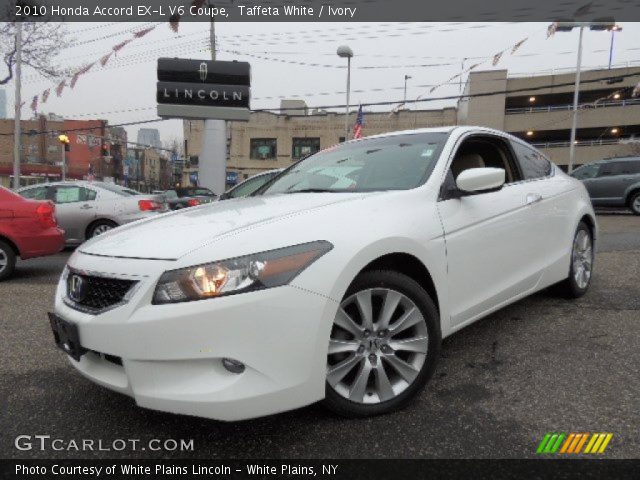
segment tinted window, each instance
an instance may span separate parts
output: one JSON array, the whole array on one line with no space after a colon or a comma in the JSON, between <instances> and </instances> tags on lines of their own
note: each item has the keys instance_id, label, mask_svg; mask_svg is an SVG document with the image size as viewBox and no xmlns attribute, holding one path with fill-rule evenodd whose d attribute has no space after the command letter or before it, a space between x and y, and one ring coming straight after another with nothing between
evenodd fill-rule
<instances>
[{"instance_id":1,"label":"tinted window","mask_svg":"<svg viewBox=\"0 0 640 480\"><path fill-rule=\"evenodd\" d=\"M91 189L83 188L84 201L85 200L90 201L95 200L97 196L97 192Z\"/></svg>"},{"instance_id":2,"label":"tinted window","mask_svg":"<svg viewBox=\"0 0 640 480\"><path fill-rule=\"evenodd\" d=\"M39 200L46 200L46 187L37 187L30 189L19 192L21 193L19 194L25 198Z\"/></svg>"},{"instance_id":3,"label":"tinted window","mask_svg":"<svg viewBox=\"0 0 640 480\"><path fill-rule=\"evenodd\" d=\"M612 176L624 174L629 173L629 169L625 164L629 162L608 162L602 164L600 168L598 176L602 177L607 176Z\"/></svg>"},{"instance_id":4,"label":"tinted window","mask_svg":"<svg viewBox=\"0 0 640 480\"><path fill-rule=\"evenodd\" d=\"M549 160L544 157L541 153L532 148L526 146L518 142L511 142L519 162L525 180L541 178L549 175L551 171L551 164Z\"/></svg>"},{"instance_id":5,"label":"tinted window","mask_svg":"<svg viewBox=\"0 0 640 480\"><path fill-rule=\"evenodd\" d=\"M396 135L344 143L324 150L299 162L284 172L260 193L265 194L292 193L299 191L311 190L356 192L362 191L410 189L421 185L428 177L437 161L448 134L435 133Z\"/></svg>"},{"instance_id":6,"label":"tinted window","mask_svg":"<svg viewBox=\"0 0 640 480\"><path fill-rule=\"evenodd\" d=\"M252 193L265 184L276 174L266 174L251 178L240 184L226 194L226 198L236 198L250 195Z\"/></svg>"},{"instance_id":7,"label":"tinted window","mask_svg":"<svg viewBox=\"0 0 640 480\"><path fill-rule=\"evenodd\" d=\"M598 173L600 165L598 164L591 164L589 165L585 165L578 168L571 174L574 178L581 179L585 179L594 178Z\"/></svg>"}]
</instances>

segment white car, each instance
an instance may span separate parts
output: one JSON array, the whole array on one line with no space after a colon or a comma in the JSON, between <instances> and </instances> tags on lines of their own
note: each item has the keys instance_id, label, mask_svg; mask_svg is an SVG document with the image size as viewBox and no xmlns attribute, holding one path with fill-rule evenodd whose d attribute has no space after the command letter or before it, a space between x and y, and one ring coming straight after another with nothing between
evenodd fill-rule
<instances>
[{"instance_id":1,"label":"white car","mask_svg":"<svg viewBox=\"0 0 640 480\"><path fill-rule=\"evenodd\" d=\"M533 147L505 133L480 127L450 127L399 132L352 141L320 152L290 167L259 195L209 204L161 216L108 232L82 245L71 257L59 282L51 321L57 343L70 355L71 364L83 375L101 385L130 396L142 407L230 421L277 413L323 400L333 411L350 416L381 414L403 406L424 387L435 368L442 338L515 301L554 284L569 297L580 297L590 286L597 230L594 212L583 184L563 173Z\"/></svg>"}]
</instances>

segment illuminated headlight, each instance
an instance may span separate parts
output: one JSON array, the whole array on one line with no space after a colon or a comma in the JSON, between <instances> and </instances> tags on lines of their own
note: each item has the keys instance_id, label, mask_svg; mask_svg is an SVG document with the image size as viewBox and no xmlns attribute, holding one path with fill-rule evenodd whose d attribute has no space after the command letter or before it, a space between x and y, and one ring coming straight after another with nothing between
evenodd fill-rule
<instances>
[{"instance_id":1,"label":"illuminated headlight","mask_svg":"<svg viewBox=\"0 0 640 480\"><path fill-rule=\"evenodd\" d=\"M332 249L332 244L324 240L308 243L235 258L165 272L161 277L156 287L153 299L153 304L163 304L198 300L286 285L313 262Z\"/></svg>"}]
</instances>

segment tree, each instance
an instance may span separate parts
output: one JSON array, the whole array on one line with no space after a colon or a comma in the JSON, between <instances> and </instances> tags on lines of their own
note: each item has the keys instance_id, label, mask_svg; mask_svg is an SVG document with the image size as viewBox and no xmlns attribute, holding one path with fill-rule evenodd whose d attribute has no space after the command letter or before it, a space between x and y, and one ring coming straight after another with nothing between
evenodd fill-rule
<instances>
[{"instance_id":1,"label":"tree","mask_svg":"<svg viewBox=\"0 0 640 480\"><path fill-rule=\"evenodd\" d=\"M69 73L53 62L60 51L70 45L66 28L62 22L44 22L22 22L22 64L32 68L45 77L55 79ZM16 22L2 22L0 26L0 48L2 52L3 70L0 74L0 85L6 84L13 78L16 60Z\"/></svg>"}]
</instances>

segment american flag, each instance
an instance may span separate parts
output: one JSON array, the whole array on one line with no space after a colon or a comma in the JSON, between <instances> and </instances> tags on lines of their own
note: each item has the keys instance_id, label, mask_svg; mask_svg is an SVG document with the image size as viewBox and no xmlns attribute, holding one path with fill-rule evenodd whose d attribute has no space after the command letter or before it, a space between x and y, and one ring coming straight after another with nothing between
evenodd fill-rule
<instances>
[{"instance_id":1,"label":"american flag","mask_svg":"<svg viewBox=\"0 0 640 480\"><path fill-rule=\"evenodd\" d=\"M362 138L362 128L364 125L364 116L362 108L360 104L358 111L356 122L353 131L353 138L355 139Z\"/></svg>"}]
</instances>

